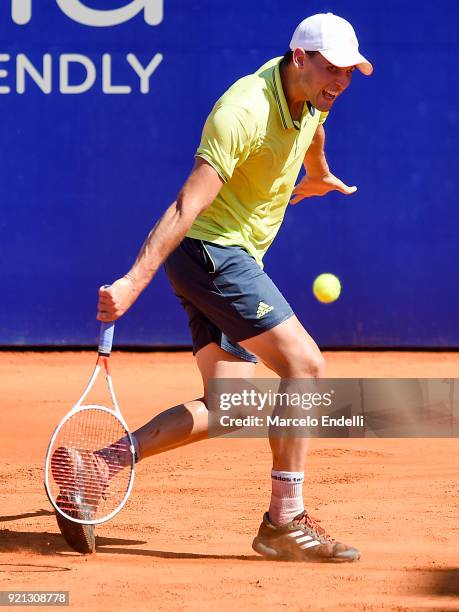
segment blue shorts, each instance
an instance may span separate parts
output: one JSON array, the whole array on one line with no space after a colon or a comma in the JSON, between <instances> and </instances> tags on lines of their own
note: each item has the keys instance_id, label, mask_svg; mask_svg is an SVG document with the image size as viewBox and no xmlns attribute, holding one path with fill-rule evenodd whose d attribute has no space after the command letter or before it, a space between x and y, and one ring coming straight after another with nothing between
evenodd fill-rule
<instances>
[{"instance_id":1,"label":"blue shorts","mask_svg":"<svg viewBox=\"0 0 459 612\"><path fill-rule=\"evenodd\" d=\"M243 248L236 246L223 246L212 243L186 237L173 253L165 260L165 269L173 290L187 313L192 337L194 354L209 343L215 342L224 350L243 360L257 363L257 357L240 346L238 342L251 338L274 327L292 316L293 312L290 306L269 277Z\"/></svg>"}]
</instances>

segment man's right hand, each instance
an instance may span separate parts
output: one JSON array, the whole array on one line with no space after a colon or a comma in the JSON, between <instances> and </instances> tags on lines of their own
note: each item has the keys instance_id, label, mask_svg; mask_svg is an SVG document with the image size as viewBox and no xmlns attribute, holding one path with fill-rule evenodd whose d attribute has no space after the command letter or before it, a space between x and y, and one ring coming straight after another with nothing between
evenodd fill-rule
<instances>
[{"instance_id":1,"label":"man's right hand","mask_svg":"<svg viewBox=\"0 0 459 612\"><path fill-rule=\"evenodd\" d=\"M97 319L103 322L107 322L116 320L124 314L136 300L139 294L130 278L125 276L119 279L107 288L101 287L99 290L99 297L97 309Z\"/></svg>"}]
</instances>

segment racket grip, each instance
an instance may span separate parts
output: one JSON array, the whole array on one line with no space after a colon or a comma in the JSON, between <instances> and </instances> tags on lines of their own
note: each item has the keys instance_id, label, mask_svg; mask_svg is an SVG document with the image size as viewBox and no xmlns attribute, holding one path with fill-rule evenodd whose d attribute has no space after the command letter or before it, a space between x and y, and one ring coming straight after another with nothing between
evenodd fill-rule
<instances>
[{"instance_id":1,"label":"racket grip","mask_svg":"<svg viewBox=\"0 0 459 612\"><path fill-rule=\"evenodd\" d=\"M101 323L99 339L99 344L98 351L99 355L108 357L111 353L113 341L115 322L111 321L113 322ZM105 284L103 288L107 289L111 285Z\"/></svg>"},{"instance_id":2,"label":"racket grip","mask_svg":"<svg viewBox=\"0 0 459 612\"><path fill-rule=\"evenodd\" d=\"M113 341L115 322L114 321L106 323L101 323L99 340L99 344L98 351L99 355L108 357L111 353Z\"/></svg>"}]
</instances>

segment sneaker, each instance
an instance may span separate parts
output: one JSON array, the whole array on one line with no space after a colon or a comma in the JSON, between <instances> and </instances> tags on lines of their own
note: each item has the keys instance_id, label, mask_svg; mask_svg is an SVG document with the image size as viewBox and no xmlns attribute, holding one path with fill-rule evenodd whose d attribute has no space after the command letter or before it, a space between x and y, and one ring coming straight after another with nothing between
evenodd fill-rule
<instances>
[{"instance_id":1,"label":"sneaker","mask_svg":"<svg viewBox=\"0 0 459 612\"><path fill-rule=\"evenodd\" d=\"M268 513L265 513L257 535L252 544L253 549L260 554L270 559L283 560L332 561L357 561L360 557L360 553L357 549L333 540L323 527L305 511L288 524L277 527L270 522Z\"/></svg>"},{"instance_id":2,"label":"sneaker","mask_svg":"<svg viewBox=\"0 0 459 612\"><path fill-rule=\"evenodd\" d=\"M88 511L96 511L98 503L103 496L109 483L109 468L105 460L100 456L88 450L62 447L58 447L53 454L51 461L51 468L53 477L63 496L68 497L75 501L81 499L81 503L88 506Z\"/></svg>"},{"instance_id":3,"label":"sneaker","mask_svg":"<svg viewBox=\"0 0 459 612\"><path fill-rule=\"evenodd\" d=\"M68 544L76 551L83 554L95 553L95 529L93 525L87 525L74 522L66 518L56 511L55 513L58 526L62 535ZM73 501L71 496L60 494L56 500L57 505L68 515L83 520L87 520L91 518L91 513L89 509L80 503Z\"/></svg>"}]
</instances>

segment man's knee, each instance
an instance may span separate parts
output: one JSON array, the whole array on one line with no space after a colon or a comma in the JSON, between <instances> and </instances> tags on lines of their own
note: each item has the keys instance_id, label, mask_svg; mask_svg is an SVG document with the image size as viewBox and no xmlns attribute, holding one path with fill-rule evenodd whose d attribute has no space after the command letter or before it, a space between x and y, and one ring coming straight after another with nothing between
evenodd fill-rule
<instances>
[{"instance_id":1,"label":"man's knee","mask_svg":"<svg viewBox=\"0 0 459 612\"><path fill-rule=\"evenodd\" d=\"M322 378L325 373L326 362L323 356L319 351L311 358L309 367L312 378Z\"/></svg>"},{"instance_id":2,"label":"man's knee","mask_svg":"<svg viewBox=\"0 0 459 612\"><path fill-rule=\"evenodd\" d=\"M309 352L299 355L294 359L287 361L282 367L282 371L278 374L283 378L320 378L324 376L325 370L325 360L322 354L318 350L313 352Z\"/></svg>"}]
</instances>

